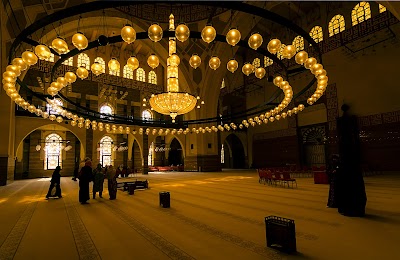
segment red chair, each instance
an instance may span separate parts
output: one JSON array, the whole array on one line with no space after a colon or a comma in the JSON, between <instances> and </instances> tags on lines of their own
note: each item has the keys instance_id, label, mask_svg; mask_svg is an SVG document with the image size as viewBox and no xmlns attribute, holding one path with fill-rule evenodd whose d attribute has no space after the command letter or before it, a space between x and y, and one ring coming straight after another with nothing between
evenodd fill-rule
<instances>
[{"instance_id":1,"label":"red chair","mask_svg":"<svg viewBox=\"0 0 400 260\"><path fill-rule=\"evenodd\" d=\"M284 179L283 180L282 179L283 183L287 183L289 188L289 182L291 182L292 184L292 189L293 187L293 183L295 183L296 183L296 187L297 189L297 185L296 179L292 178L291 178L289 173L284 173L280 176Z\"/></svg>"}]
</instances>

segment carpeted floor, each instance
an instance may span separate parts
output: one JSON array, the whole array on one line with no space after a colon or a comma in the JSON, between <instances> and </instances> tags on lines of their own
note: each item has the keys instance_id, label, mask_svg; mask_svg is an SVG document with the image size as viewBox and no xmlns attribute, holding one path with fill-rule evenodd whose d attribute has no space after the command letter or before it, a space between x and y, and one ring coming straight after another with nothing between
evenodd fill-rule
<instances>
[{"instance_id":1,"label":"carpeted floor","mask_svg":"<svg viewBox=\"0 0 400 260\"><path fill-rule=\"evenodd\" d=\"M0 259L186 259L397 259L400 255L397 247L400 242L400 175L383 175L364 178L368 197L366 218L351 218L342 216L334 209L326 208L328 185L316 185L311 178L297 178L298 189L269 186L258 183L258 174L254 171L227 171L218 173L151 173L147 176L139 175L140 180L149 179L150 189L135 191L134 196L119 190L115 201L109 200L105 181L104 198L91 199L87 206L78 203L78 184L69 177L62 178L62 199L44 200L50 183L48 179L21 180L0 188ZM297 254L288 255L266 247L265 223L264 217L273 215L294 219L296 224ZM171 195L171 208L160 208L159 203L159 191L169 191Z\"/></svg>"}]
</instances>

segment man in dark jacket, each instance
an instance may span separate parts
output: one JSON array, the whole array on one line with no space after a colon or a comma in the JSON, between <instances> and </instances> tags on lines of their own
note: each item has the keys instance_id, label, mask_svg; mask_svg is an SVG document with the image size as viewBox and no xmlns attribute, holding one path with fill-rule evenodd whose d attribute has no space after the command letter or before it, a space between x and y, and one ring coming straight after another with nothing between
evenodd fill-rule
<instances>
[{"instance_id":1,"label":"man in dark jacket","mask_svg":"<svg viewBox=\"0 0 400 260\"><path fill-rule=\"evenodd\" d=\"M79 174L79 188L80 186L79 193L79 202L82 204L87 204L87 200L91 199L90 198L89 189L89 182L92 181L92 166L91 161L86 161Z\"/></svg>"},{"instance_id":2,"label":"man in dark jacket","mask_svg":"<svg viewBox=\"0 0 400 260\"><path fill-rule=\"evenodd\" d=\"M61 167L59 166L57 166L53 173L52 178L50 182L51 182L48 192L46 196L46 200L47 199L50 197L52 197L51 194L53 188L56 187L56 191L55 196L59 197L60 198L62 197L61 193L60 182L60 177L61 177L60 173Z\"/></svg>"}]
</instances>

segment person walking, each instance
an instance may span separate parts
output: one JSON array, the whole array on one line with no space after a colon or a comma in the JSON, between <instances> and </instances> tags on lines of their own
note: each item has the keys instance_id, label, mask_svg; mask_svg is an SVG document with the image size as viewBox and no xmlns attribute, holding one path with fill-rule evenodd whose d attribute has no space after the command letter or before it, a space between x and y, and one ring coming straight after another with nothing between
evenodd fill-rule
<instances>
[{"instance_id":1,"label":"person walking","mask_svg":"<svg viewBox=\"0 0 400 260\"><path fill-rule=\"evenodd\" d=\"M96 169L93 170L93 199L95 199L97 191L98 193L99 191L99 197L102 198L103 187L104 181L104 175L103 171L102 166L101 164L98 164Z\"/></svg>"},{"instance_id":2,"label":"person walking","mask_svg":"<svg viewBox=\"0 0 400 260\"><path fill-rule=\"evenodd\" d=\"M117 182L116 177L117 179L117 175L116 171L112 165L110 165L107 170L108 187L109 197L110 195L110 200L112 200L116 199L117 189Z\"/></svg>"},{"instance_id":3,"label":"person walking","mask_svg":"<svg viewBox=\"0 0 400 260\"><path fill-rule=\"evenodd\" d=\"M56 188L56 191L55 196L61 198L62 198L61 191L60 183L60 179L61 175L60 176L61 167L59 166L57 166L52 175L52 178L50 182L51 182L48 192L46 196L46 199L50 198L48 197L53 197L51 194L52 191L55 185Z\"/></svg>"},{"instance_id":4,"label":"person walking","mask_svg":"<svg viewBox=\"0 0 400 260\"><path fill-rule=\"evenodd\" d=\"M87 204L87 202L90 198L89 189L89 183L92 179L92 165L90 160L89 160L85 162L85 166L83 167L82 168L79 174L79 202L82 204Z\"/></svg>"}]
</instances>

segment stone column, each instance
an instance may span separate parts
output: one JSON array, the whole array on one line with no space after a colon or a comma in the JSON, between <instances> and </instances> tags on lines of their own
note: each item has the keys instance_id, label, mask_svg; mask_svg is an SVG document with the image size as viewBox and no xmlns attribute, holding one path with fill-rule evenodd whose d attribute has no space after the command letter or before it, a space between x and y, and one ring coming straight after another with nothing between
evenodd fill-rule
<instances>
[{"instance_id":1,"label":"stone column","mask_svg":"<svg viewBox=\"0 0 400 260\"><path fill-rule=\"evenodd\" d=\"M149 150L148 137L149 136L144 133L143 134L143 168L142 173L147 175L149 171L148 166L148 156Z\"/></svg>"}]
</instances>

